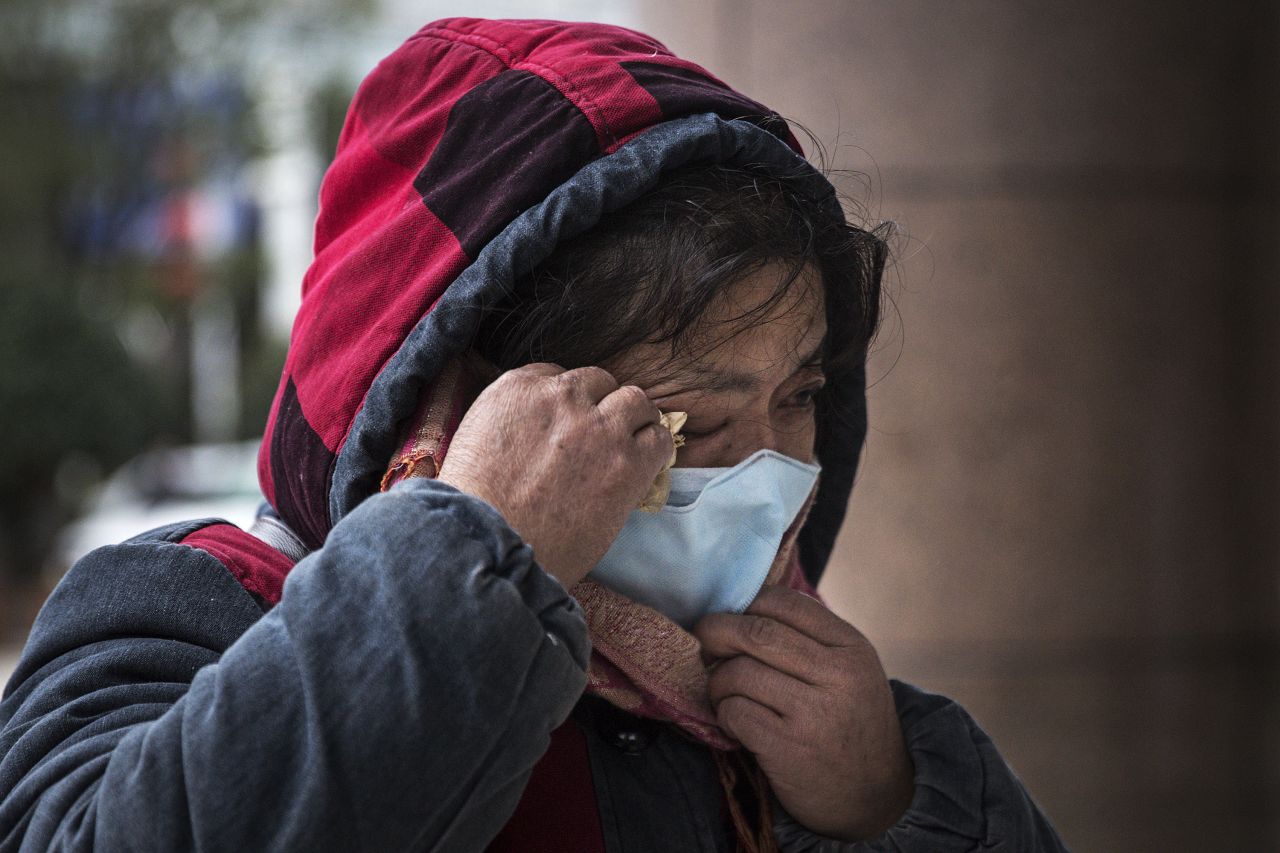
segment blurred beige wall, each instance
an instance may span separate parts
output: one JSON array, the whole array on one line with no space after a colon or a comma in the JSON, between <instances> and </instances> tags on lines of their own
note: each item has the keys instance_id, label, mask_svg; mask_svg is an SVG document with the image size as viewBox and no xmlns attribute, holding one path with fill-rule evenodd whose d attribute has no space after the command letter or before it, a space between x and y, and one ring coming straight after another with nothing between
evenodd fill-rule
<instances>
[{"instance_id":1,"label":"blurred beige wall","mask_svg":"<svg viewBox=\"0 0 1280 853\"><path fill-rule=\"evenodd\" d=\"M846 182L845 189L869 201L871 217L899 221L907 235L886 285L895 300L871 367L871 431L860 482L822 592L876 643L891 674L960 699L985 726L1076 850L1279 850L1277 652L1280 563L1276 320L1280 320L1277 177L1280 25L1272 4L1236 2L1213 6L1094 0L1074 4L723 0L695 4L656 0L640 4L641 28L814 131L832 152L833 165L871 174L872 194Z\"/></svg>"}]
</instances>

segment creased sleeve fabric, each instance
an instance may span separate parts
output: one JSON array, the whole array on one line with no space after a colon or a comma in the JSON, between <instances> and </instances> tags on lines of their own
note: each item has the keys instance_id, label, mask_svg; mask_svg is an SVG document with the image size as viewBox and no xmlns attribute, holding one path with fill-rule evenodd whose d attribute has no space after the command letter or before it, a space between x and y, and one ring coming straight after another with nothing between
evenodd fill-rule
<instances>
[{"instance_id":1,"label":"creased sleeve fabric","mask_svg":"<svg viewBox=\"0 0 1280 853\"><path fill-rule=\"evenodd\" d=\"M533 553L490 505L434 480L410 480L367 500L332 530L323 548L302 560L288 576L279 605L265 614L216 559L201 550L146 536L93 552L75 565L42 610L0 709L0 851L84 850L482 850L513 810L530 772L585 687L589 642L581 611L562 586L536 564Z\"/></svg>"},{"instance_id":2,"label":"creased sleeve fabric","mask_svg":"<svg viewBox=\"0 0 1280 853\"><path fill-rule=\"evenodd\" d=\"M860 842L844 842L813 833L789 816L778 804L775 835L783 853L958 853L978 850L1014 853L1047 853L1066 849L1057 832L1002 757L989 737L960 705L945 697L925 692L901 681L889 681L910 755L915 765L915 792L912 804L896 825L878 838Z\"/></svg>"}]
</instances>

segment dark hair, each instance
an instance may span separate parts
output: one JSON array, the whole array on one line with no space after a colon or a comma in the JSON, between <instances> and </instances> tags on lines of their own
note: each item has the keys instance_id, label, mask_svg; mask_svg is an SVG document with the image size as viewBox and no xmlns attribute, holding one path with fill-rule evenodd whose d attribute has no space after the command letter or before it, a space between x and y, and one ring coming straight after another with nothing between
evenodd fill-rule
<instances>
[{"instance_id":1,"label":"dark hair","mask_svg":"<svg viewBox=\"0 0 1280 853\"><path fill-rule=\"evenodd\" d=\"M786 269L770 299L733 320L728 333L709 342L710 349L764 317L791 291L808 265L820 272L829 327L823 366L828 375L860 368L879 321L879 279L887 254L886 242L875 233L850 225L838 207L809 196L805 190L803 163L790 174L758 167L715 164L685 167L665 174L653 190L604 218L595 227L558 245L549 258L515 283L509 294L483 317L474 347L502 371L535 361L552 361L566 368L605 363L634 345L669 343L672 354L688 350L696 323L717 293L772 262Z\"/></svg>"}]
</instances>

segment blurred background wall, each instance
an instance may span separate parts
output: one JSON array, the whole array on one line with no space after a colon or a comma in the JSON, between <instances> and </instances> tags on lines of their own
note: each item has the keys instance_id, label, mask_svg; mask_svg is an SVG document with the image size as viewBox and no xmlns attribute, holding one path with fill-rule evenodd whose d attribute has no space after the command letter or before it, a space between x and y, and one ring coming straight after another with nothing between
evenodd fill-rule
<instances>
[{"instance_id":1,"label":"blurred background wall","mask_svg":"<svg viewBox=\"0 0 1280 853\"><path fill-rule=\"evenodd\" d=\"M1236 1L1213 6L1132 0L1075 3L767 0L584 2L384 2L155 4L61 0L40 16L15 0L8 23L33 27L22 51L8 46L0 92L14 117L0 128L0 242L8 251L3 296L27 317L73 316L58 327L9 323L4 388L3 495L9 543L0 558L6 634L13 644L66 559L54 544L65 521L94 507L90 485L126 459L158 445L253 440L268 404L310 239L316 185L355 82L381 56L430 18L454 14L601 19L639 28L815 132L860 216L899 223L895 260L885 283L893 302L871 364L871 435L847 522L822 590L837 610L872 637L891 674L960 699L986 728L1076 850L1280 850L1280 353L1275 332L1280 313L1280 17L1273 3ZM18 547L39 534L44 552ZM164 500L152 476L150 506Z\"/></svg>"}]
</instances>

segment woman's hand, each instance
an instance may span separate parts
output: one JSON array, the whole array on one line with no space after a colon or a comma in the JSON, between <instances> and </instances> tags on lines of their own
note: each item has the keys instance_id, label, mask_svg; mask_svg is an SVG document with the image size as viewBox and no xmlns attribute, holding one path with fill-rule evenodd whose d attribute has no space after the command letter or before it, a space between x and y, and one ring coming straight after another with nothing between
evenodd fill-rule
<instances>
[{"instance_id":1,"label":"woman's hand","mask_svg":"<svg viewBox=\"0 0 1280 853\"><path fill-rule=\"evenodd\" d=\"M660 411L637 385L620 386L606 370L595 366L566 370L552 363L533 363L506 372L485 388L468 410L450 444L437 479L491 503L532 548L539 564L569 589L582 579L607 551L631 512L645 497L653 481L673 452L672 434L659 424Z\"/></svg>"},{"instance_id":2,"label":"woman's hand","mask_svg":"<svg viewBox=\"0 0 1280 853\"><path fill-rule=\"evenodd\" d=\"M721 726L755 754L781 803L793 817L814 832L843 840L865 840L876 836L894 825L912 802L913 772L889 686L875 650L862 634L811 597L791 589L767 586L744 614L711 614L693 628L706 655L721 659L710 675L710 696Z\"/></svg>"}]
</instances>

